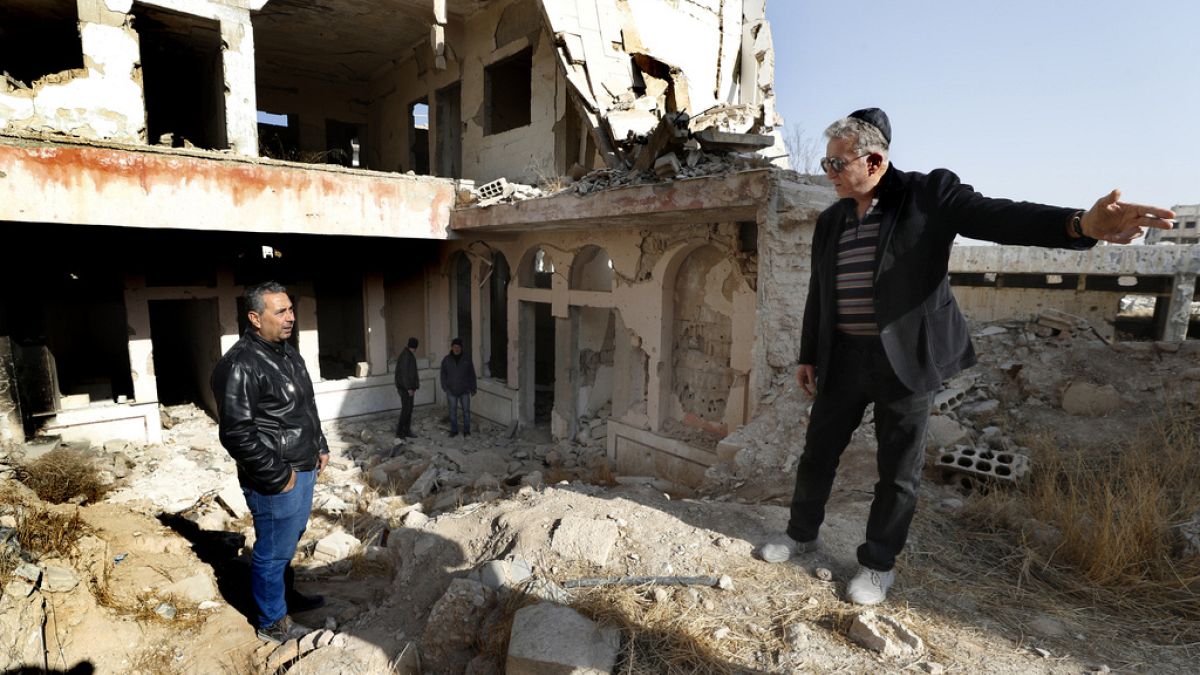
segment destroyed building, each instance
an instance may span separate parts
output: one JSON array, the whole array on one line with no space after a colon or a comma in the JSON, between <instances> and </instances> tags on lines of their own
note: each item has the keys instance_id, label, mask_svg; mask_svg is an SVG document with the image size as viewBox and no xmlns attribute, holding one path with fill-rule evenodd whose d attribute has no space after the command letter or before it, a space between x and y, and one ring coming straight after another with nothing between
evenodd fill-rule
<instances>
[{"instance_id":1,"label":"destroyed building","mask_svg":"<svg viewBox=\"0 0 1200 675\"><path fill-rule=\"evenodd\" d=\"M390 370L409 336L419 337L422 377L417 404L441 403L434 366L452 337L462 337L481 374L474 413L501 425L545 424L557 438L603 445L622 472L696 483L722 453L719 440L751 419L767 391L792 377L808 275L808 244L816 217L833 192L787 170L773 90L774 56L763 0L425 0L9 0L0 13L0 224L6 253L0 314L0 442L37 434L153 442L161 436L159 405L191 401L212 411L208 373L246 324L238 298L245 285L273 278L290 286L298 312L297 344L314 378L320 414L327 420L399 409ZM1198 266L1195 251L1024 252L995 247L955 253L954 280L968 295L963 307L997 319L1053 306L1100 323L1126 294L1141 293L1162 299L1160 337L1184 339Z\"/></svg>"}]
</instances>

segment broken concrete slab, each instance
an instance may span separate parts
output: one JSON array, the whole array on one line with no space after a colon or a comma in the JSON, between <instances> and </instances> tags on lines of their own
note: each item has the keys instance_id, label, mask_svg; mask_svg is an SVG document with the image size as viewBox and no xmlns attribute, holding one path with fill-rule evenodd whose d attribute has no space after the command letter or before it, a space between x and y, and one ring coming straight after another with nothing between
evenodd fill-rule
<instances>
[{"instance_id":1,"label":"broken concrete slab","mask_svg":"<svg viewBox=\"0 0 1200 675\"><path fill-rule=\"evenodd\" d=\"M854 618L848 632L850 639L864 647L890 658L900 658L916 656L925 651L922 639L897 620L889 616L878 614L872 611L864 611Z\"/></svg>"},{"instance_id":2,"label":"broken concrete slab","mask_svg":"<svg viewBox=\"0 0 1200 675\"><path fill-rule=\"evenodd\" d=\"M341 561L349 556L362 545L360 540L344 531L337 531L319 540L316 545L312 557L316 562L331 563Z\"/></svg>"},{"instance_id":3,"label":"broken concrete slab","mask_svg":"<svg viewBox=\"0 0 1200 675\"><path fill-rule=\"evenodd\" d=\"M48 564L43 567L42 573L41 588L44 592L57 593L66 593L74 589L79 583L78 575L71 568L58 565Z\"/></svg>"},{"instance_id":4,"label":"broken concrete slab","mask_svg":"<svg viewBox=\"0 0 1200 675\"><path fill-rule=\"evenodd\" d=\"M928 447L935 449L950 447L968 438L969 434L968 430L952 418L942 415L932 415L928 421L927 430Z\"/></svg>"},{"instance_id":5,"label":"broken concrete slab","mask_svg":"<svg viewBox=\"0 0 1200 675\"><path fill-rule=\"evenodd\" d=\"M551 550L564 558L589 562L603 568L607 563L609 554L618 537L619 532L616 524L607 520L598 520L569 516L561 519L552 536L551 543Z\"/></svg>"},{"instance_id":6,"label":"broken concrete slab","mask_svg":"<svg viewBox=\"0 0 1200 675\"><path fill-rule=\"evenodd\" d=\"M446 591L432 608L421 639L422 662L426 672L439 672L454 673L463 672L466 665L474 656L473 645L477 639L480 627L490 608L493 598L492 592L481 583L468 579L453 579Z\"/></svg>"},{"instance_id":7,"label":"broken concrete slab","mask_svg":"<svg viewBox=\"0 0 1200 675\"><path fill-rule=\"evenodd\" d=\"M510 636L506 670L510 675L544 675L550 673L579 673L600 674L611 673L615 665L620 645L620 633L615 627L599 625L573 609L555 604L543 602L520 609L515 615Z\"/></svg>"},{"instance_id":8,"label":"broken concrete slab","mask_svg":"<svg viewBox=\"0 0 1200 675\"><path fill-rule=\"evenodd\" d=\"M676 156L672 154L668 154L658 158L654 164L654 173L661 179L667 180L675 177L681 172L682 168L681 164Z\"/></svg>"},{"instance_id":9,"label":"broken concrete slab","mask_svg":"<svg viewBox=\"0 0 1200 675\"><path fill-rule=\"evenodd\" d=\"M726 132L710 128L697 132L695 137L704 149L717 152L753 152L771 147L774 143L774 138L770 135Z\"/></svg>"},{"instance_id":10,"label":"broken concrete slab","mask_svg":"<svg viewBox=\"0 0 1200 675\"><path fill-rule=\"evenodd\" d=\"M216 599L218 591L211 574L201 572L169 584L161 588L158 592L164 595L171 595L176 596L196 604Z\"/></svg>"}]
</instances>

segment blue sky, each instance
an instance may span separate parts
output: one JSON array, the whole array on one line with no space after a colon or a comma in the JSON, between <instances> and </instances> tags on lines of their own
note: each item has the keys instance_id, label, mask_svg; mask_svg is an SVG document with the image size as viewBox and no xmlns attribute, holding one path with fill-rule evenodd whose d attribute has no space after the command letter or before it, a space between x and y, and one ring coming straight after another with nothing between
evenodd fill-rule
<instances>
[{"instance_id":1,"label":"blue sky","mask_svg":"<svg viewBox=\"0 0 1200 675\"><path fill-rule=\"evenodd\" d=\"M776 54L776 92L779 110L789 126L797 124L824 149L823 128L833 120L861 107L876 106L888 112L893 128L891 159L901 169L926 171L947 166L985 195L1085 207L1112 187L1121 187L1124 199L1163 206L1200 203L1200 0L1009 0L986 2L967 0L767 0Z\"/></svg>"}]
</instances>

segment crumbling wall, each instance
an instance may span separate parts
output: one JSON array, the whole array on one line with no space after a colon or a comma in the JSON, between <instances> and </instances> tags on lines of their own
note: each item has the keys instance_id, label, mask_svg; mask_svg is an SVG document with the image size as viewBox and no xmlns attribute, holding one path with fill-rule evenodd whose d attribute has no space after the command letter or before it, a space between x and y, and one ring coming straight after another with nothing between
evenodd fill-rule
<instances>
[{"instance_id":1,"label":"crumbling wall","mask_svg":"<svg viewBox=\"0 0 1200 675\"><path fill-rule=\"evenodd\" d=\"M0 132L26 131L135 143L144 140L145 116L138 65L140 58L138 37L128 21L129 0L105 3L97 0L80 0L78 20L85 68L52 74L31 83L19 83L8 78L0 82Z\"/></svg>"},{"instance_id":2,"label":"crumbling wall","mask_svg":"<svg viewBox=\"0 0 1200 675\"><path fill-rule=\"evenodd\" d=\"M692 391L708 366L720 370L720 386L705 387L703 395L687 399L706 402L708 413L692 416L718 431L743 423L753 340L754 290L743 270L752 268L753 253L738 251L738 224L662 226L652 230L526 231L511 239L452 242L449 251L485 246L521 262L514 274L509 294L509 389L521 388L523 370L530 367L528 347L522 347L520 305L549 306L555 319L556 415L559 432L573 434L572 419L596 413L611 405L612 416L633 427L659 432L668 418L681 423L685 415L672 388L676 365L688 371L681 378ZM701 248L710 251L699 264L700 287L708 290L696 304L685 298L683 320L720 324L719 348L707 356L713 363L699 366L694 362L691 341L697 334L709 340L711 330L689 331L685 340L677 340L671 315L676 309L676 288L691 288L695 275L685 270L681 279L677 275L691 254ZM549 288L533 286L532 276L523 277L538 248L555 263ZM575 265L598 270L596 247L602 247L612 264L612 282L582 284L588 273L577 279ZM449 296L435 291L430 298L431 317L448 313ZM595 398L606 389L612 393Z\"/></svg>"},{"instance_id":3,"label":"crumbling wall","mask_svg":"<svg viewBox=\"0 0 1200 675\"><path fill-rule=\"evenodd\" d=\"M278 148L262 147L263 155L280 159L318 163L340 163L349 164L330 154L327 137L327 121L331 120L366 127L365 134L368 138L377 127L369 122L369 108L358 87L290 74L272 73L268 76L260 73L258 80L258 105L261 110L276 114L295 115L299 148L297 156L280 155ZM360 160L360 166L375 168L365 157ZM389 125L399 125L401 121L389 120ZM364 138L359 138L360 147L364 145Z\"/></svg>"},{"instance_id":4,"label":"crumbling wall","mask_svg":"<svg viewBox=\"0 0 1200 675\"><path fill-rule=\"evenodd\" d=\"M730 261L714 248L705 246L690 254L679 269L674 283L673 296L674 306L672 332L672 416L690 426L702 428L724 436L725 410L732 382L732 374L729 366L732 347L732 310L734 289L737 282L734 268Z\"/></svg>"},{"instance_id":5,"label":"crumbling wall","mask_svg":"<svg viewBox=\"0 0 1200 675\"><path fill-rule=\"evenodd\" d=\"M742 128L723 128L738 133L752 132L773 135L776 144L762 153L768 157L787 156L776 128L782 125L774 106L771 30L765 19L765 0L730 1L726 0L596 0L578 3L541 2L555 40L562 69L593 133L599 150L610 167L632 163L640 147L666 113L683 113L694 118L721 106L745 107L749 122Z\"/></svg>"},{"instance_id":6,"label":"crumbling wall","mask_svg":"<svg viewBox=\"0 0 1200 675\"><path fill-rule=\"evenodd\" d=\"M132 0L76 0L84 68L50 75L25 86L6 79L0 83L0 130L55 134L131 143L146 143L146 115L141 68L140 40L131 22ZM249 156L257 155L256 105L253 34L250 22L250 11L259 9L267 0L147 0L144 4L216 21L220 24L222 48L222 84L225 112L225 140L232 151Z\"/></svg>"},{"instance_id":7,"label":"crumbling wall","mask_svg":"<svg viewBox=\"0 0 1200 675\"><path fill-rule=\"evenodd\" d=\"M461 85L461 140L463 177L482 183L501 177L525 183L536 183L559 174L555 161L555 126L564 116L567 102L552 43L531 0L511 0L491 3L462 23L452 23L445 31L445 68L439 70L428 41L415 47L411 56L371 82L372 99L369 114L373 126L384 130L368 142L381 170L412 171L409 156L412 140L406 123L409 105L424 98L429 104L430 127L428 137L431 167L437 167L437 91L457 83ZM528 49L532 50L530 124L497 133L486 134L485 70L488 66Z\"/></svg>"},{"instance_id":8,"label":"crumbling wall","mask_svg":"<svg viewBox=\"0 0 1200 675\"><path fill-rule=\"evenodd\" d=\"M837 200L832 188L817 185L791 172L777 172L774 177L773 197L759 209L757 312L755 319L754 366L750 400L751 412L763 395L794 380L799 353L804 306L808 295L811 265L811 245L817 217L823 209Z\"/></svg>"},{"instance_id":9,"label":"crumbling wall","mask_svg":"<svg viewBox=\"0 0 1200 675\"><path fill-rule=\"evenodd\" d=\"M1053 289L953 286L953 293L958 304L966 317L973 321L988 322L1011 320L1032 321L1045 309L1056 309L1082 318L1101 335L1112 340L1115 335L1114 320L1118 312L1122 292L1084 291Z\"/></svg>"},{"instance_id":10,"label":"crumbling wall","mask_svg":"<svg viewBox=\"0 0 1200 675\"><path fill-rule=\"evenodd\" d=\"M15 362L10 339L7 335L0 335L0 444L7 443L22 443L25 439L22 417L17 386Z\"/></svg>"}]
</instances>

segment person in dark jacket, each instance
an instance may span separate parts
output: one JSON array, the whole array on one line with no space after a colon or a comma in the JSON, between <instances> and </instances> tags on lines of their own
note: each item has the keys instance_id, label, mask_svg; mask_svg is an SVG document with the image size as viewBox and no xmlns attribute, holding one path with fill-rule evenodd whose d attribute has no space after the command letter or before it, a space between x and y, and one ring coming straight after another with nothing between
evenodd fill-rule
<instances>
[{"instance_id":1,"label":"person in dark jacket","mask_svg":"<svg viewBox=\"0 0 1200 675\"><path fill-rule=\"evenodd\" d=\"M790 539L765 545L760 556L772 563L815 550L839 459L870 402L874 404L878 475L863 544L856 551L860 569L846 589L849 601L867 605L882 602L895 579L894 563L905 543L915 508L933 395L944 380L976 362L966 323L952 296L948 278L948 259L956 234L1000 243L1085 250L1100 240L1125 245L1149 227L1170 228L1172 211L1120 201L1116 189L1086 210L985 198L944 168L925 174L900 171L889 163L890 123L883 111L873 107L852 113L827 128L827 155L819 162L841 199L819 215L811 249L811 279L803 320L797 381L805 393L815 397L796 479L787 534Z\"/></svg>"},{"instance_id":2,"label":"person in dark jacket","mask_svg":"<svg viewBox=\"0 0 1200 675\"><path fill-rule=\"evenodd\" d=\"M458 435L457 409L461 406L463 415L463 435L469 437L471 428L470 407L470 399L477 391L476 373L470 357L463 352L461 339L456 337L451 342L450 353L443 358L440 369L440 384L448 400L450 420L450 437Z\"/></svg>"},{"instance_id":3,"label":"person in dark jacket","mask_svg":"<svg viewBox=\"0 0 1200 675\"><path fill-rule=\"evenodd\" d=\"M402 351L397 360L395 374L395 384L401 398L402 407L396 433L397 439L416 438L416 434L412 432L411 424L415 393L421 384L415 356L415 351L419 345L418 339L414 337L409 337L406 348Z\"/></svg>"},{"instance_id":4,"label":"person in dark jacket","mask_svg":"<svg viewBox=\"0 0 1200 675\"><path fill-rule=\"evenodd\" d=\"M311 380L302 357L288 341L294 330L295 315L286 288L272 281L246 290L247 316L251 327L220 360L212 373L211 386L218 406L219 439L236 463L239 481L253 518L256 536L251 563L251 591L258 608L258 638L278 644L310 632L292 621L288 612L302 612L324 605L322 596L304 596L293 589L290 564L311 512L314 483L329 460L328 444L321 429Z\"/></svg>"}]
</instances>

